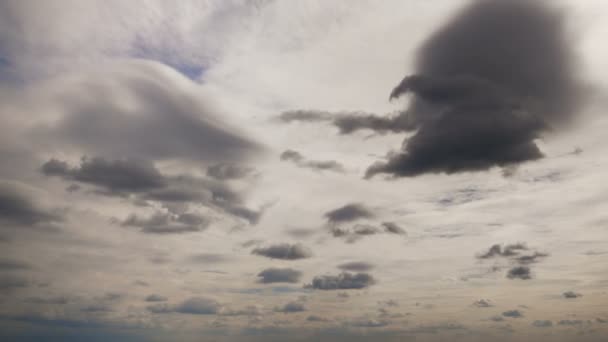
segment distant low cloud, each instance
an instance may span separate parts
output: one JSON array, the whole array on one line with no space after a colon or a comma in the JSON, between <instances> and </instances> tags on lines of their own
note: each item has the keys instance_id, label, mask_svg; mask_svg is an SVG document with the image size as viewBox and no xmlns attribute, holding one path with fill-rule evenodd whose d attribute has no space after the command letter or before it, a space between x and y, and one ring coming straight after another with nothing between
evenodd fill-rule
<instances>
[{"instance_id":1,"label":"distant low cloud","mask_svg":"<svg viewBox=\"0 0 608 342\"><path fill-rule=\"evenodd\" d=\"M21 226L28 227L48 225L62 222L64 218L60 211L51 210L41 205L37 199L38 194L35 189L25 184L18 182L0 180L0 225L0 229L10 226Z\"/></svg>"},{"instance_id":2,"label":"distant low cloud","mask_svg":"<svg viewBox=\"0 0 608 342\"><path fill-rule=\"evenodd\" d=\"M150 294L152 295L148 295L145 299L146 302L164 302L168 300L168 298L164 296L156 294Z\"/></svg>"},{"instance_id":3,"label":"distant low cloud","mask_svg":"<svg viewBox=\"0 0 608 342\"><path fill-rule=\"evenodd\" d=\"M289 313L293 313L302 312L306 311L306 308L303 303L297 302L290 302L280 307L276 307L274 311L276 312Z\"/></svg>"},{"instance_id":4,"label":"distant low cloud","mask_svg":"<svg viewBox=\"0 0 608 342\"><path fill-rule=\"evenodd\" d=\"M348 272L344 272L337 275L325 275L314 277L311 283L305 286L308 288L323 290L331 290L354 289L361 289L366 288L376 283L375 279L370 274L364 273L359 273L353 274Z\"/></svg>"},{"instance_id":5,"label":"distant low cloud","mask_svg":"<svg viewBox=\"0 0 608 342\"><path fill-rule=\"evenodd\" d=\"M281 244L271 245L267 247L263 247L255 248L252 252L252 254L263 256L274 259L294 260L308 258L312 256L310 249L301 244L289 244L285 243Z\"/></svg>"},{"instance_id":6,"label":"distant low cloud","mask_svg":"<svg viewBox=\"0 0 608 342\"><path fill-rule=\"evenodd\" d=\"M261 283L297 283L300 279L303 273L291 268L267 268L258 274L260 284Z\"/></svg>"},{"instance_id":7,"label":"distant low cloud","mask_svg":"<svg viewBox=\"0 0 608 342\"><path fill-rule=\"evenodd\" d=\"M532 324L532 326L542 328L551 327L553 326L553 322L549 320L535 320Z\"/></svg>"},{"instance_id":8,"label":"distant low cloud","mask_svg":"<svg viewBox=\"0 0 608 342\"><path fill-rule=\"evenodd\" d=\"M346 172L344 167L341 163L332 160L324 161L310 160L306 158L299 152L292 150L287 150L282 152L280 156L281 161L286 161L291 162L298 166L298 167L310 169L317 171L331 171L341 173Z\"/></svg>"},{"instance_id":9,"label":"distant low cloud","mask_svg":"<svg viewBox=\"0 0 608 342\"><path fill-rule=\"evenodd\" d=\"M175 214L158 212L148 218L142 218L134 214L130 215L128 218L121 222L121 226L132 227L139 227L143 233L156 234L174 234L196 232L204 231L208 226L210 222L206 217L195 213L185 213L177 215Z\"/></svg>"},{"instance_id":10,"label":"distant low cloud","mask_svg":"<svg viewBox=\"0 0 608 342\"><path fill-rule=\"evenodd\" d=\"M382 225L384 228L386 232L394 234L403 235L407 235L407 233L402 227L397 224L393 222L383 222Z\"/></svg>"},{"instance_id":11,"label":"distant low cloud","mask_svg":"<svg viewBox=\"0 0 608 342\"><path fill-rule=\"evenodd\" d=\"M203 297L191 297L176 305L172 306L165 304L161 304L149 306L148 310L153 313L169 313L173 312L178 313L196 315L217 315L223 307L216 300Z\"/></svg>"},{"instance_id":12,"label":"distant low cloud","mask_svg":"<svg viewBox=\"0 0 608 342\"><path fill-rule=\"evenodd\" d=\"M582 294L574 292L575 291L567 291L562 294L564 298L570 299L582 297Z\"/></svg>"},{"instance_id":13,"label":"distant low cloud","mask_svg":"<svg viewBox=\"0 0 608 342\"><path fill-rule=\"evenodd\" d=\"M218 163L207 168L206 175L209 177L219 180L233 180L242 179L247 177L251 175L255 172L255 168L235 164L233 163Z\"/></svg>"},{"instance_id":14,"label":"distant low cloud","mask_svg":"<svg viewBox=\"0 0 608 342\"><path fill-rule=\"evenodd\" d=\"M531 271L529 267L525 266L518 266L510 269L507 274L507 278L512 279L519 279L526 280L531 279Z\"/></svg>"},{"instance_id":15,"label":"distant low cloud","mask_svg":"<svg viewBox=\"0 0 608 342\"><path fill-rule=\"evenodd\" d=\"M330 223L339 223L350 222L362 219L372 218L376 215L372 211L362 204L358 203L350 203L336 209L332 210L328 212L324 215Z\"/></svg>"},{"instance_id":16,"label":"distant low cloud","mask_svg":"<svg viewBox=\"0 0 608 342\"><path fill-rule=\"evenodd\" d=\"M507 310L509 311L505 311L501 314L505 317L514 318L518 318L523 317L523 313L522 313L518 310Z\"/></svg>"},{"instance_id":17,"label":"distant low cloud","mask_svg":"<svg viewBox=\"0 0 608 342\"><path fill-rule=\"evenodd\" d=\"M338 268L345 271L363 272L368 271L374 268L374 265L370 263L362 261L358 261L354 262L351 262L345 263L338 265Z\"/></svg>"},{"instance_id":18,"label":"distant low cloud","mask_svg":"<svg viewBox=\"0 0 608 342\"><path fill-rule=\"evenodd\" d=\"M485 308L494 306L491 301L490 301L486 299L482 299L475 301L473 304L474 306L482 308Z\"/></svg>"}]
</instances>

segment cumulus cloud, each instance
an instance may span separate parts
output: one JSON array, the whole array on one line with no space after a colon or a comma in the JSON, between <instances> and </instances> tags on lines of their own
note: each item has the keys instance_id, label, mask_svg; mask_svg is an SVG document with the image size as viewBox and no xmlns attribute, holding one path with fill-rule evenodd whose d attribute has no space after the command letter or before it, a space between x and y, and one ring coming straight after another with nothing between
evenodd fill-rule
<instances>
[{"instance_id":1,"label":"cumulus cloud","mask_svg":"<svg viewBox=\"0 0 608 342\"><path fill-rule=\"evenodd\" d=\"M280 161L286 161L291 162L298 166L302 168L306 168L318 171L330 171L337 172L341 173L345 171L344 166L340 163L336 161L331 160L327 161L322 161L310 160L306 158L299 152L292 150L287 150L282 152L280 156Z\"/></svg>"},{"instance_id":2,"label":"cumulus cloud","mask_svg":"<svg viewBox=\"0 0 608 342\"><path fill-rule=\"evenodd\" d=\"M148 295L145 299L146 302L163 302L168 300L168 298L164 296L156 294L150 294L152 295Z\"/></svg>"},{"instance_id":3,"label":"cumulus cloud","mask_svg":"<svg viewBox=\"0 0 608 342\"><path fill-rule=\"evenodd\" d=\"M173 312L178 313L196 315L215 315L219 313L222 308L219 302L211 298L199 297L191 297L174 306L172 306L165 304L159 304L146 307L151 313L169 313Z\"/></svg>"},{"instance_id":4,"label":"cumulus cloud","mask_svg":"<svg viewBox=\"0 0 608 342\"><path fill-rule=\"evenodd\" d=\"M310 249L299 243L295 244L290 244L284 243L282 244L271 245L267 247L263 247L255 248L252 252L252 254L263 256L275 259L294 260L308 258L312 256Z\"/></svg>"},{"instance_id":5,"label":"cumulus cloud","mask_svg":"<svg viewBox=\"0 0 608 342\"><path fill-rule=\"evenodd\" d=\"M131 215L120 224L123 226L128 226L141 228L142 233L159 234L173 234L195 232L204 231L210 222L203 216L193 213L186 213L177 215L170 213L158 212L148 218L142 218L134 214Z\"/></svg>"},{"instance_id":6,"label":"cumulus cloud","mask_svg":"<svg viewBox=\"0 0 608 342\"><path fill-rule=\"evenodd\" d=\"M315 289L324 290L358 289L366 288L376 283L375 279L370 274L364 273L354 273L344 272L337 275L323 275L314 277L311 283L304 287Z\"/></svg>"},{"instance_id":7,"label":"cumulus cloud","mask_svg":"<svg viewBox=\"0 0 608 342\"><path fill-rule=\"evenodd\" d=\"M563 15L543 2L511 0L507 1L474 1L426 40L419 50L414 74L406 77L390 94L391 99L412 93L412 100L404 115L414 122L415 133L404 142L402 151L389 155L387 161L374 163L366 172L366 178L382 173L398 176L414 176L426 173L450 173L483 170L496 166L505 166L541 158L543 154L535 143L543 131L555 128L575 115L580 104L581 88L575 76L574 61L566 34Z\"/></svg>"},{"instance_id":8,"label":"cumulus cloud","mask_svg":"<svg viewBox=\"0 0 608 342\"><path fill-rule=\"evenodd\" d=\"M139 158L149 160L181 159L206 163L235 161L240 162L262 152L262 147L219 119L224 114L196 89L194 83L187 80L170 68L154 62L133 61L120 64L114 64L102 73L89 74L65 84L58 92L58 97L62 99L62 116L51 125L36 127L32 133L38 141L44 141L53 146L78 153L116 158ZM89 96L92 91L99 96Z\"/></svg>"},{"instance_id":9,"label":"cumulus cloud","mask_svg":"<svg viewBox=\"0 0 608 342\"><path fill-rule=\"evenodd\" d=\"M362 219L371 218L375 216L372 211L362 204L358 203L351 203L335 209L328 212L324 215L330 223L339 223L350 222Z\"/></svg>"},{"instance_id":10,"label":"cumulus cloud","mask_svg":"<svg viewBox=\"0 0 608 342\"><path fill-rule=\"evenodd\" d=\"M361 261L356 261L354 262L349 262L338 265L338 268L345 271L363 272L368 271L374 268L374 265L370 263Z\"/></svg>"},{"instance_id":11,"label":"cumulus cloud","mask_svg":"<svg viewBox=\"0 0 608 342\"><path fill-rule=\"evenodd\" d=\"M493 305L491 301L486 299L482 299L475 301L473 304L474 306L482 308L492 307Z\"/></svg>"},{"instance_id":12,"label":"cumulus cloud","mask_svg":"<svg viewBox=\"0 0 608 342\"><path fill-rule=\"evenodd\" d=\"M64 218L60 211L48 209L36 198L40 196L37 190L29 186L19 182L7 181L0 180L0 222L4 227L12 225L28 227L46 225L62 222Z\"/></svg>"},{"instance_id":13,"label":"cumulus cloud","mask_svg":"<svg viewBox=\"0 0 608 342\"><path fill-rule=\"evenodd\" d=\"M302 303L298 302L290 302L280 307L277 307L273 310L276 312L289 313L293 313L302 312L306 311L306 307Z\"/></svg>"},{"instance_id":14,"label":"cumulus cloud","mask_svg":"<svg viewBox=\"0 0 608 342\"><path fill-rule=\"evenodd\" d=\"M575 291L567 291L562 294L564 298L570 299L582 297L582 294L574 292Z\"/></svg>"},{"instance_id":15,"label":"cumulus cloud","mask_svg":"<svg viewBox=\"0 0 608 342\"><path fill-rule=\"evenodd\" d=\"M291 268L268 268L258 273L259 281L261 283L296 283L301 279L302 272Z\"/></svg>"},{"instance_id":16,"label":"cumulus cloud","mask_svg":"<svg viewBox=\"0 0 608 342\"><path fill-rule=\"evenodd\" d=\"M526 266L518 266L510 269L507 274L507 278L512 279L518 279L527 280L532 278L530 268Z\"/></svg>"},{"instance_id":17,"label":"cumulus cloud","mask_svg":"<svg viewBox=\"0 0 608 342\"><path fill-rule=\"evenodd\" d=\"M75 181L92 185L99 189L98 193L126 197L131 196L140 201L154 201L167 206L192 203L204 205L246 220L253 224L257 223L261 216L262 212L252 210L244 206L242 196L224 183L201 177L186 175L171 176L162 174L152 162L140 159L125 159L109 160L99 157L90 158L83 157L78 167L70 167L67 162L54 159L50 159L42 165L41 170L44 175L58 177L68 181ZM154 224L161 224L163 220L169 221L178 226L178 232L199 231L205 228L208 223L204 218L195 214L184 214L177 216L168 216L163 214L155 216L147 220L135 218L129 221L126 225L134 225L142 227L150 225L150 232L154 231ZM160 232L165 232L161 227Z\"/></svg>"},{"instance_id":18,"label":"cumulus cloud","mask_svg":"<svg viewBox=\"0 0 608 342\"><path fill-rule=\"evenodd\" d=\"M394 234L403 235L407 235L407 232L401 227L397 224L393 222L383 222L382 225L384 228L386 232Z\"/></svg>"},{"instance_id":19,"label":"cumulus cloud","mask_svg":"<svg viewBox=\"0 0 608 342\"><path fill-rule=\"evenodd\" d=\"M523 314L518 310L507 310L509 311L505 311L501 314L505 317L514 318L518 318L523 317Z\"/></svg>"}]
</instances>

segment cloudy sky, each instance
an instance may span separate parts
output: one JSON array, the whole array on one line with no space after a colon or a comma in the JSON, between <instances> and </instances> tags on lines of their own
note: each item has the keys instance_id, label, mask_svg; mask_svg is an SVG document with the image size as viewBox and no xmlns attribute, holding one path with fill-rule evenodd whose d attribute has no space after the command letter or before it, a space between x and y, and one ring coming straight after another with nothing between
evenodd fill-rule
<instances>
[{"instance_id":1,"label":"cloudy sky","mask_svg":"<svg viewBox=\"0 0 608 342\"><path fill-rule=\"evenodd\" d=\"M474 0L408 1L139 0L0 0L0 338L7 341L522 341L541 338L550 341L604 341L608 335L608 230L607 156L608 52L606 45L608 5L604 0Z\"/></svg>"}]
</instances>

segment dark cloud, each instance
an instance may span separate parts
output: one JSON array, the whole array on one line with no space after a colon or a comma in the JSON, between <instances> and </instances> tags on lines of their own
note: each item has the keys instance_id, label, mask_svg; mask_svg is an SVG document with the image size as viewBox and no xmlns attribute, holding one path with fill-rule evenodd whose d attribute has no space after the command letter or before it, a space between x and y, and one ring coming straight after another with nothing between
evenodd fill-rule
<instances>
[{"instance_id":1,"label":"dark cloud","mask_svg":"<svg viewBox=\"0 0 608 342\"><path fill-rule=\"evenodd\" d=\"M491 301L485 299L481 299L476 301L473 303L474 306L482 308L492 307L493 305L491 302Z\"/></svg>"},{"instance_id":2,"label":"dark cloud","mask_svg":"<svg viewBox=\"0 0 608 342\"><path fill-rule=\"evenodd\" d=\"M31 285L31 282L27 279L22 277L9 274L0 274L0 290L7 292L18 289L25 288Z\"/></svg>"},{"instance_id":3,"label":"dark cloud","mask_svg":"<svg viewBox=\"0 0 608 342\"><path fill-rule=\"evenodd\" d=\"M298 302L290 302L281 307L277 307L273 310L276 312L289 313L303 312L306 311L306 307L302 303Z\"/></svg>"},{"instance_id":4,"label":"dark cloud","mask_svg":"<svg viewBox=\"0 0 608 342\"><path fill-rule=\"evenodd\" d=\"M205 217L192 213L186 213L178 215L167 213L158 212L148 218L142 218L134 214L131 215L120 224L123 226L141 228L142 233L159 234L173 234L195 232L199 232L204 230L208 227L209 222Z\"/></svg>"},{"instance_id":5,"label":"dark cloud","mask_svg":"<svg viewBox=\"0 0 608 342\"><path fill-rule=\"evenodd\" d=\"M553 326L553 322L549 320L535 320L532 324L532 326L542 328L548 327L552 327Z\"/></svg>"},{"instance_id":6,"label":"dark cloud","mask_svg":"<svg viewBox=\"0 0 608 342\"><path fill-rule=\"evenodd\" d=\"M297 110L284 112L279 116L279 120L286 123L297 121L302 122L312 122L331 121L333 125L337 127L340 134L351 134L360 130L372 130L378 133L397 133L410 131L415 128L415 121L403 111L389 113L384 116L377 115L360 111L346 111L331 113L333 112L310 110Z\"/></svg>"},{"instance_id":7,"label":"dark cloud","mask_svg":"<svg viewBox=\"0 0 608 342\"><path fill-rule=\"evenodd\" d=\"M506 166L540 158L544 156L534 142L544 131L556 128L575 115L581 101L581 88L576 78L575 63L565 31L563 13L548 7L547 2L516 0L502 1L474 1L428 39L419 50L414 74L406 77L390 94L391 99L407 94L413 94L409 107L404 114L416 129L414 135L406 139L400 152L389 155L387 161L374 164L366 172L367 179L379 173L386 173L395 176L414 176L426 173L450 173L483 170L496 166Z\"/></svg>"},{"instance_id":8,"label":"dark cloud","mask_svg":"<svg viewBox=\"0 0 608 342\"><path fill-rule=\"evenodd\" d=\"M570 299L582 297L582 294L574 292L575 291L567 291L562 294L564 298Z\"/></svg>"},{"instance_id":9,"label":"dark cloud","mask_svg":"<svg viewBox=\"0 0 608 342\"><path fill-rule=\"evenodd\" d=\"M302 154L296 151L292 150L287 150L282 152L280 156L281 161L288 161L293 163L299 167L304 168L312 169L318 171L325 171L344 172L345 170L344 166L340 163L332 160L330 161L321 161L309 160L305 158Z\"/></svg>"},{"instance_id":10,"label":"dark cloud","mask_svg":"<svg viewBox=\"0 0 608 342\"><path fill-rule=\"evenodd\" d=\"M227 262L233 260L233 256L226 254L204 253L190 256L188 259L191 262L205 264L218 263L222 263Z\"/></svg>"},{"instance_id":11,"label":"dark cloud","mask_svg":"<svg viewBox=\"0 0 608 342\"><path fill-rule=\"evenodd\" d=\"M330 223L337 223L350 222L355 221L360 219L373 218L375 214L369 209L362 204L358 203L351 203L339 208L332 210L328 212L324 215Z\"/></svg>"},{"instance_id":12,"label":"dark cloud","mask_svg":"<svg viewBox=\"0 0 608 342\"><path fill-rule=\"evenodd\" d=\"M0 260L0 271L14 271L27 270L33 268L29 264L21 261L10 259L3 258L1 259Z\"/></svg>"},{"instance_id":13,"label":"dark cloud","mask_svg":"<svg viewBox=\"0 0 608 342\"><path fill-rule=\"evenodd\" d=\"M261 216L262 212L249 209L243 205L243 197L226 184L216 180L186 175L170 176L162 174L152 162L139 159L120 159L111 161L100 157L88 158L82 157L79 167L70 167L66 162L55 159L51 159L42 165L41 170L45 175L59 177L67 181L75 181L92 185L100 189L98 193L115 196L132 197L136 203L154 201L164 204L168 208L187 203L201 204L246 220L253 224L257 223ZM180 227L177 232L200 231L203 227L202 218L192 214L185 214L178 217L165 217ZM159 233L171 232L164 229L160 226ZM193 225L187 223L192 220L201 222ZM152 219L163 221L160 216ZM153 226L149 232L154 232ZM137 223L144 225L144 221Z\"/></svg>"},{"instance_id":14,"label":"dark cloud","mask_svg":"<svg viewBox=\"0 0 608 342\"><path fill-rule=\"evenodd\" d=\"M233 310L227 309L222 311L221 314L223 316L251 316L249 317L256 316L260 316L262 313L259 307L255 306L247 306L247 307L237 310Z\"/></svg>"},{"instance_id":15,"label":"dark cloud","mask_svg":"<svg viewBox=\"0 0 608 342\"><path fill-rule=\"evenodd\" d=\"M267 268L258 274L260 284L261 283L296 283L301 279L302 272L291 268Z\"/></svg>"},{"instance_id":16,"label":"dark cloud","mask_svg":"<svg viewBox=\"0 0 608 342\"><path fill-rule=\"evenodd\" d=\"M344 263L339 265L338 268L346 271L363 272L368 271L374 268L374 265L370 263L361 261L359 262L352 262Z\"/></svg>"},{"instance_id":17,"label":"dark cloud","mask_svg":"<svg viewBox=\"0 0 608 342\"><path fill-rule=\"evenodd\" d=\"M526 245L521 243L511 244L505 246L504 248L499 244L492 245L487 252L484 253L477 256L480 259L486 259L500 256L505 257L509 257L513 256L518 255L520 251L526 251L529 249Z\"/></svg>"},{"instance_id":18,"label":"dark cloud","mask_svg":"<svg viewBox=\"0 0 608 342\"><path fill-rule=\"evenodd\" d=\"M31 226L57 223L63 221L63 217L59 211L48 210L38 203L36 191L28 186L17 182L0 181L0 225L5 226L11 225L24 226Z\"/></svg>"},{"instance_id":19,"label":"dark cloud","mask_svg":"<svg viewBox=\"0 0 608 342\"><path fill-rule=\"evenodd\" d=\"M507 274L507 278L512 279L518 279L527 280L532 278L530 268L526 266L518 266L510 269Z\"/></svg>"},{"instance_id":20,"label":"dark cloud","mask_svg":"<svg viewBox=\"0 0 608 342\"><path fill-rule=\"evenodd\" d=\"M221 306L218 302L212 299L201 297L192 297L182 302L175 307L174 311L180 313L186 314L203 315L213 315L219 313Z\"/></svg>"},{"instance_id":21,"label":"dark cloud","mask_svg":"<svg viewBox=\"0 0 608 342\"><path fill-rule=\"evenodd\" d=\"M310 322L328 322L329 320L323 317L315 315L309 315L306 320Z\"/></svg>"},{"instance_id":22,"label":"dark cloud","mask_svg":"<svg viewBox=\"0 0 608 342\"><path fill-rule=\"evenodd\" d=\"M156 294L150 294L152 295L148 295L145 299L146 302L163 302L168 300L168 298L167 297Z\"/></svg>"},{"instance_id":23,"label":"dark cloud","mask_svg":"<svg viewBox=\"0 0 608 342\"><path fill-rule=\"evenodd\" d=\"M403 235L407 235L407 232L401 227L397 224L393 222L386 222L382 223L383 228L384 226L385 231L389 233Z\"/></svg>"},{"instance_id":24,"label":"dark cloud","mask_svg":"<svg viewBox=\"0 0 608 342\"><path fill-rule=\"evenodd\" d=\"M581 325L585 322L581 320L560 320L558 323L558 325L565 326L576 326Z\"/></svg>"},{"instance_id":25,"label":"dark cloud","mask_svg":"<svg viewBox=\"0 0 608 342\"><path fill-rule=\"evenodd\" d=\"M148 160L180 159L207 163L216 162L241 161L262 152L262 147L220 120L224 113L204 99L198 91L193 91L189 83L173 70L158 63L133 61L129 63L115 64L115 68L103 74L87 75L60 89L59 94L62 116L49 125L41 125L32 131L36 141L69 151L118 158L142 158Z\"/></svg>"},{"instance_id":26,"label":"dark cloud","mask_svg":"<svg viewBox=\"0 0 608 342\"><path fill-rule=\"evenodd\" d=\"M523 317L523 314L518 310L507 310L509 311L505 311L501 314L505 317L514 318L518 318Z\"/></svg>"},{"instance_id":27,"label":"dark cloud","mask_svg":"<svg viewBox=\"0 0 608 342\"><path fill-rule=\"evenodd\" d=\"M55 305L63 305L67 304L71 301L73 300L68 297L64 296L58 296L56 297L50 297L46 298L40 297L29 297L24 300L25 302L33 304Z\"/></svg>"},{"instance_id":28,"label":"dark cloud","mask_svg":"<svg viewBox=\"0 0 608 342\"><path fill-rule=\"evenodd\" d=\"M364 273L359 273L353 274L346 271L335 276L329 275L318 276L314 277L311 284L305 285L308 288L323 290L357 289L361 289L366 288L376 283L375 279L370 274Z\"/></svg>"},{"instance_id":29,"label":"dark cloud","mask_svg":"<svg viewBox=\"0 0 608 342\"><path fill-rule=\"evenodd\" d=\"M254 169L250 167L243 166L231 163L218 163L207 168L206 175L209 177L220 180L232 180L246 178L254 173Z\"/></svg>"},{"instance_id":30,"label":"dark cloud","mask_svg":"<svg viewBox=\"0 0 608 342\"><path fill-rule=\"evenodd\" d=\"M312 256L310 249L301 244L289 244L286 243L273 245L267 247L263 247L255 248L252 252L252 254L263 256L270 258L277 259L292 260L308 258Z\"/></svg>"}]
</instances>

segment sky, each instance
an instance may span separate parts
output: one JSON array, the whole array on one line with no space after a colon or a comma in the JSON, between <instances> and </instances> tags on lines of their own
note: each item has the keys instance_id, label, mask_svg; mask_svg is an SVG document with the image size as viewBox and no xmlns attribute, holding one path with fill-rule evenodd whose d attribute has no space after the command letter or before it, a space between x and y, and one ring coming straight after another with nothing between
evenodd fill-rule
<instances>
[{"instance_id":1,"label":"sky","mask_svg":"<svg viewBox=\"0 0 608 342\"><path fill-rule=\"evenodd\" d=\"M0 339L8 341L464 341L605 341L608 333L608 196L604 188L608 167L605 108L608 104L607 2L600 0L388 0L382 1L162 0L0 0Z\"/></svg>"}]
</instances>

